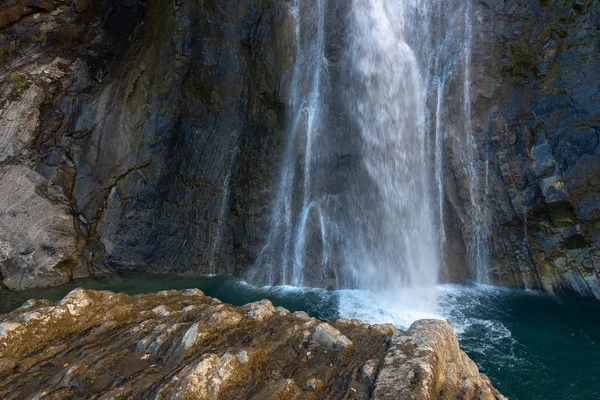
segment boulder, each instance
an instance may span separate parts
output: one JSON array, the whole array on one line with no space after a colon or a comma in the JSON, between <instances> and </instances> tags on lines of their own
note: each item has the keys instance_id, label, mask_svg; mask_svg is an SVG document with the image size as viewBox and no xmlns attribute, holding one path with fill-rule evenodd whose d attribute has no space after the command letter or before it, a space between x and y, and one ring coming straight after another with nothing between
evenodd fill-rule
<instances>
[{"instance_id":1,"label":"boulder","mask_svg":"<svg viewBox=\"0 0 600 400\"><path fill-rule=\"evenodd\" d=\"M487 377L480 373L475 363L459 348L458 341L451 326L446 322L438 320L421 320L412 324L406 333L394 336L376 379L373 400L390 400L409 399L413 400L456 399L507 400L492 385Z\"/></svg>"}]
</instances>

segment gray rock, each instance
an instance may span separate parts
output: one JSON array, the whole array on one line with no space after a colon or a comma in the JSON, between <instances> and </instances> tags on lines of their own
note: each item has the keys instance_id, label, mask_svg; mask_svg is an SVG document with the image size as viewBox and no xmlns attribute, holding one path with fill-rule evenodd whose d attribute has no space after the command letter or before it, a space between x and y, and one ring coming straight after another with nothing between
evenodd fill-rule
<instances>
[{"instance_id":1,"label":"gray rock","mask_svg":"<svg viewBox=\"0 0 600 400\"><path fill-rule=\"evenodd\" d=\"M33 171L23 165L10 165L0 168L0 274L3 278L3 284L12 289L24 289L30 287L59 284L67 282L73 274L73 269L78 259L73 218L70 212L69 202L60 189L56 187Z\"/></svg>"},{"instance_id":2,"label":"gray rock","mask_svg":"<svg viewBox=\"0 0 600 400\"><path fill-rule=\"evenodd\" d=\"M462 112L448 103L452 93L445 94L444 105L450 108L444 116L444 122L454 142L445 146L445 189L448 201L446 227L447 237L463 246L453 246L456 257L465 259L473 272L478 254L484 253L489 273L487 282L520 287L540 288L551 291L571 291L597 297L597 265L593 261L600 252L598 228L600 200L594 193L600 192L600 146L598 142L600 101L595 89L600 85L600 61L595 55L600 34L596 28L600 9L600 3L583 1L566 8L554 2L545 3L534 0L517 3L488 0L473 5L475 14L471 61L471 124L475 145L471 158L479 184L471 198L471 181L465 170L464 160L469 148L462 122L457 117ZM589 256L566 256L575 241L585 246ZM579 231L583 240L571 240L568 231L576 222L580 222ZM453 87L464 78L458 72L446 82L446 87Z\"/></svg>"},{"instance_id":3,"label":"gray rock","mask_svg":"<svg viewBox=\"0 0 600 400\"><path fill-rule=\"evenodd\" d=\"M338 330L327 323L320 323L314 330L312 336L313 341L327 348L334 349L347 349L353 346L353 342L344 335Z\"/></svg>"}]
</instances>

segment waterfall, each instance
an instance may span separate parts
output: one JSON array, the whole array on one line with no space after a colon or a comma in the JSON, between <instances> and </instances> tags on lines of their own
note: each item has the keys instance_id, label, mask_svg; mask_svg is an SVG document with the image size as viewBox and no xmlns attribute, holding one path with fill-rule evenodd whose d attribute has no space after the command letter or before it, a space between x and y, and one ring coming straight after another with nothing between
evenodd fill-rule
<instances>
[{"instance_id":1,"label":"waterfall","mask_svg":"<svg viewBox=\"0 0 600 400\"><path fill-rule=\"evenodd\" d=\"M237 143L232 151L228 169L223 184L221 202L217 223L217 228L213 236L210 256L209 261L209 268L210 274L216 274L217 270L216 263L216 258L221 245L222 245L223 231L223 225L224 225L227 208L229 204L230 192L230 184L234 167L239 150L239 143Z\"/></svg>"},{"instance_id":2,"label":"waterfall","mask_svg":"<svg viewBox=\"0 0 600 400\"><path fill-rule=\"evenodd\" d=\"M469 177L469 190L472 215L471 228L473 232L474 242L467 246L470 257L470 262L473 276L477 282L489 283L489 241L486 228L486 217L483 202L488 194L488 160L486 160L484 168L485 174L484 196L482 197L478 172L481 166L477 159L478 149L476 139L473 132L471 121L471 53L472 43L471 4L468 0L464 9L465 38L463 47L464 61L463 97L466 141L464 155Z\"/></svg>"},{"instance_id":3,"label":"waterfall","mask_svg":"<svg viewBox=\"0 0 600 400\"><path fill-rule=\"evenodd\" d=\"M349 100L364 143L363 160L369 177L375 184L376 190L370 194L372 208L360 210L360 216L366 223L377 226L364 227L364 246L353 246L362 252L353 256L361 262L355 265L363 287L378 291L406 287L433 287L437 281L439 260L434 219L436 212L430 193L430 173L433 169L426 145L426 122L425 83L416 51L412 46L411 27L416 18L417 2L399 1L355 0L353 4L349 59L353 70L352 76L357 89Z\"/></svg>"},{"instance_id":4,"label":"waterfall","mask_svg":"<svg viewBox=\"0 0 600 400\"><path fill-rule=\"evenodd\" d=\"M429 118L426 97L431 78L428 64L432 55L428 25L435 0L423 2L412 0L355 0L351 1L297 0L290 3L290 11L295 21L296 50L294 67L288 80L287 101L288 126L279 184L273 204L268 237L247 279L253 283L363 289L392 295L409 290L423 291L431 306L434 302L440 262L440 246L443 241L442 216L442 156L444 136L438 114L435 140L428 140ZM438 111L442 109L443 81L438 81Z\"/></svg>"},{"instance_id":5,"label":"waterfall","mask_svg":"<svg viewBox=\"0 0 600 400\"><path fill-rule=\"evenodd\" d=\"M312 150L316 136L321 133L321 94L322 76L325 62L323 52L324 40L325 0L293 0L290 11L295 21L295 64L293 69L288 98L289 119L280 183L271 218L271 225L266 243L258 257L257 267L249 273L248 280L256 282L274 284L289 284L300 286L304 284L303 268L304 264L304 248L307 234L306 230L311 210L318 207L318 201L311 200L311 188L312 168L315 160ZM296 203L301 196L301 204L299 210ZM299 188L298 181L302 182Z\"/></svg>"}]
</instances>

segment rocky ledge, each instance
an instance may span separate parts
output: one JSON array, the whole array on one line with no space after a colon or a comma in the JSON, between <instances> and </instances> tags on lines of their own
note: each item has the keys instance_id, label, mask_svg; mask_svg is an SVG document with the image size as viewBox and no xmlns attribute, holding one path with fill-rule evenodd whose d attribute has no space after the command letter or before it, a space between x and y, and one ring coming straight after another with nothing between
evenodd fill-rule
<instances>
[{"instance_id":1,"label":"rocky ledge","mask_svg":"<svg viewBox=\"0 0 600 400\"><path fill-rule=\"evenodd\" d=\"M111 292L76 289L58 303L45 300L30 300L17 310L0 317L0 399L63 399L78 398L117 399L128 398L185 399L505 399L460 349L452 328L444 321L424 320L416 322L405 333L389 325L368 325L356 320L338 320L327 323L310 317L304 312L290 312L265 300L238 307L227 305L196 290L170 291L134 296Z\"/></svg>"}]
</instances>

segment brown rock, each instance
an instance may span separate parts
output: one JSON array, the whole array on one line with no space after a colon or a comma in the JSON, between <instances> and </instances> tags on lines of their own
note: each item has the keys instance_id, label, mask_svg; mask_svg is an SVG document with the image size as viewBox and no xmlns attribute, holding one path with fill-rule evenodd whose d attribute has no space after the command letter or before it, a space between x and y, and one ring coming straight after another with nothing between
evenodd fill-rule
<instances>
[{"instance_id":1,"label":"brown rock","mask_svg":"<svg viewBox=\"0 0 600 400\"><path fill-rule=\"evenodd\" d=\"M0 317L0 399L32 398L46 396L51 399L74 398L97 398L218 399L321 399L342 398L367 399L375 380L375 398L400 400L406 398L452 398L460 392L463 399L502 399L485 377L479 374L475 365L460 349L451 328L442 321L418 321L404 336L397 331L388 352L389 337L377 328L355 321L350 324L334 322L335 326L313 319L299 324L298 318L279 309L279 315L269 301L252 303L242 307L231 307L194 290L171 291L133 296L102 291L75 289L59 302L31 300L13 312ZM300 325L308 323L318 324L309 330ZM380 375L376 378L379 365L383 365ZM443 397L425 397L439 394L444 393Z\"/></svg>"},{"instance_id":2,"label":"brown rock","mask_svg":"<svg viewBox=\"0 0 600 400\"><path fill-rule=\"evenodd\" d=\"M438 320L421 320L414 323L405 334L394 336L376 381L373 400L393 400L410 399L419 400L468 399L497 400L506 399L492 385L487 377L480 373L476 365L459 347L457 339L452 328L448 323Z\"/></svg>"}]
</instances>

